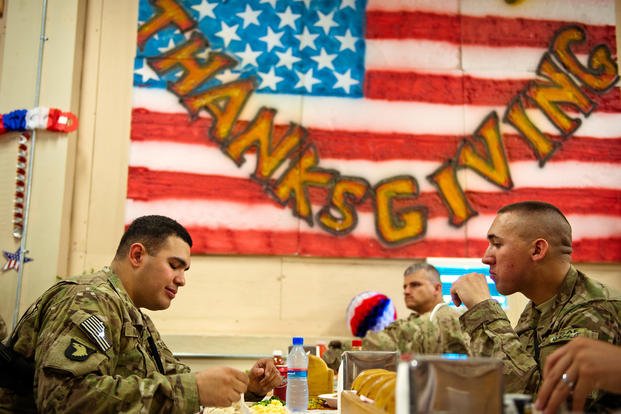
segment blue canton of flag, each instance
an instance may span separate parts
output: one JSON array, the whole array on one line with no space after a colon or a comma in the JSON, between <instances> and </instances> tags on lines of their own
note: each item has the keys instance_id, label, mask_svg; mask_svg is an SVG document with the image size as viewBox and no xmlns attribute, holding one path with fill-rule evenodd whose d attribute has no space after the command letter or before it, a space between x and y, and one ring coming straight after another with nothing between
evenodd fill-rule
<instances>
[{"instance_id":1,"label":"blue canton of flag","mask_svg":"<svg viewBox=\"0 0 621 414\"><path fill-rule=\"evenodd\" d=\"M294 1L272 0L177 0L198 24L198 29L209 42L212 50L225 53L239 61L236 66L217 75L215 80L208 81L202 88L207 88L239 78L256 76L258 87L257 92L267 93L348 97L363 97L365 43L364 33L366 0L298 0ZM151 38L136 58L134 70L134 86L165 88L168 82L175 82L181 72L169 72L161 80L147 65L147 58L158 56L186 41L188 34L183 34L172 28L165 28ZM156 12L148 0L140 0L139 13L140 25L150 19Z\"/></svg>"}]
</instances>

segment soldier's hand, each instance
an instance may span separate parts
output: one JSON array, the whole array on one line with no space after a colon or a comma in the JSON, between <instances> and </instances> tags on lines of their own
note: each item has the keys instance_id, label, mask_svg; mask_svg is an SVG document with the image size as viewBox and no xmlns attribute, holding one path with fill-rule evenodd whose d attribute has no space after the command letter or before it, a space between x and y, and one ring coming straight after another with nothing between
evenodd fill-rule
<instances>
[{"instance_id":1,"label":"soldier's hand","mask_svg":"<svg viewBox=\"0 0 621 414\"><path fill-rule=\"evenodd\" d=\"M199 394L199 398L201 405L215 407L227 407L240 400L242 394L246 391L249 380L248 376L244 373L236 369L228 367L213 367L196 373L197 385Z\"/></svg>"},{"instance_id":2,"label":"soldier's hand","mask_svg":"<svg viewBox=\"0 0 621 414\"><path fill-rule=\"evenodd\" d=\"M264 395L266 394L275 387L281 384L282 378L274 363L273 359L269 358L265 358L257 361L251 369L249 373L249 378L248 391L258 395Z\"/></svg>"},{"instance_id":3,"label":"soldier's hand","mask_svg":"<svg viewBox=\"0 0 621 414\"><path fill-rule=\"evenodd\" d=\"M541 410L545 413L556 413L571 394L573 406L566 409L575 412L583 412L585 401L592 391L601 389L615 393L621 393L621 383L619 379L619 373L621 369L621 347L602 341L578 337L572 340L566 345L554 351L546 360L543 375L543 383L539 390L536 405L537 409Z\"/></svg>"},{"instance_id":4,"label":"soldier's hand","mask_svg":"<svg viewBox=\"0 0 621 414\"><path fill-rule=\"evenodd\" d=\"M469 308L483 301L492 298L484 275L477 273L469 273L458 278L453 284L451 288L451 296L456 306L459 306L463 303L468 308Z\"/></svg>"}]
</instances>

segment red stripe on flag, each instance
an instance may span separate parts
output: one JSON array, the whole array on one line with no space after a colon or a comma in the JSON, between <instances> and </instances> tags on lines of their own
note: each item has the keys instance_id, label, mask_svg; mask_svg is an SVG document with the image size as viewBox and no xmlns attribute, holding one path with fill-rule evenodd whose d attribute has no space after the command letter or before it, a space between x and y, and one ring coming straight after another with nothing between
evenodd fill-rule
<instances>
[{"instance_id":1,"label":"red stripe on flag","mask_svg":"<svg viewBox=\"0 0 621 414\"><path fill-rule=\"evenodd\" d=\"M326 234L245 230L236 230L187 226L194 243L192 249L193 254L207 253L212 254L262 254L285 255L299 254L303 256L346 257L419 258L445 256L447 252L453 252L453 257L482 257L488 245L487 239L452 240L433 239L431 234L419 242L400 247L386 248L374 238L356 237L352 235L343 237L336 237ZM618 253L621 249L621 238L606 238L604 239L583 239L573 242L574 252L572 257L575 262L588 261L618 261Z\"/></svg>"},{"instance_id":2,"label":"red stripe on flag","mask_svg":"<svg viewBox=\"0 0 621 414\"><path fill-rule=\"evenodd\" d=\"M423 39L469 45L503 47L524 47L547 48L552 37L557 30L569 24L568 22L551 20L492 16L481 16L454 15L415 11L402 11L396 12L371 10L366 13L367 24L365 38L370 39ZM590 25L580 24L589 35L584 45L577 45L575 50L581 53L590 49L594 46L603 42L611 46L614 55L616 54L615 27L611 25Z\"/></svg>"},{"instance_id":3,"label":"red stripe on flag","mask_svg":"<svg viewBox=\"0 0 621 414\"><path fill-rule=\"evenodd\" d=\"M457 146L464 136L446 135L426 135L360 132L309 128L309 138L317 147L320 157L338 159L379 161L386 160L436 161L441 162L454 156ZM188 121L188 116L183 114L172 114L152 112L144 109L134 109L131 136L131 140L136 142L155 141L165 141L177 143L203 145L213 147L218 146L206 137L212 122L207 118L200 118L193 122ZM593 161L605 163L621 163L621 138L611 139L602 139L586 137L573 137L563 142L562 146L554 155L553 161ZM528 144L518 134L503 134L503 140L509 161L537 160ZM276 125L275 134L281 137L290 126ZM239 122L239 128L246 128L248 122ZM559 137L554 138L560 141Z\"/></svg>"},{"instance_id":4,"label":"red stripe on flag","mask_svg":"<svg viewBox=\"0 0 621 414\"><path fill-rule=\"evenodd\" d=\"M154 171L144 168L130 167L128 181L128 199L149 201L167 199L192 200L211 200L226 201L247 204L259 204L272 205L276 208L282 208L264 192L260 184L247 179L208 175L162 171ZM525 200L539 200L565 206L564 214L588 214L621 215L621 191L602 189L589 189L588 192L579 188L550 189L546 188L515 189L509 192L466 192L467 198L480 214L494 214L498 205L503 205ZM429 209L429 218L447 217L447 211L438 194L424 192L417 199L407 200L395 200L394 207L398 209L406 206L423 205ZM326 201L326 194L324 190L311 188L309 193L312 204L323 205ZM361 212L373 212L371 201L367 200L356 209ZM581 203L572 203L577 199L581 199Z\"/></svg>"},{"instance_id":5,"label":"red stripe on flag","mask_svg":"<svg viewBox=\"0 0 621 414\"><path fill-rule=\"evenodd\" d=\"M370 99L382 99L392 101L416 101L429 103L461 105L463 104L493 106L506 105L521 91L526 87L531 79L492 79L478 78L466 75L458 76L447 74L436 74L417 72L369 70L365 75L364 96ZM621 112L621 91L617 87L600 96L585 90L585 92L595 104L598 112Z\"/></svg>"}]
</instances>

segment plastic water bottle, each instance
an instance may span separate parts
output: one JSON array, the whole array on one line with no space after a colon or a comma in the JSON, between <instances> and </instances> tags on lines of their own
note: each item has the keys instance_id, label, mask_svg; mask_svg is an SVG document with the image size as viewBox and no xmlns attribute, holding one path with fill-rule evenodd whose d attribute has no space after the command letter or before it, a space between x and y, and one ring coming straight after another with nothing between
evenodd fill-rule
<instances>
[{"instance_id":1,"label":"plastic water bottle","mask_svg":"<svg viewBox=\"0 0 621 414\"><path fill-rule=\"evenodd\" d=\"M303 347L303 337L293 337L293 345L287 357L287 378L286 401L286 407L291 412L306 412L308 407L308 380L307 376L308 370L308 358Z\"/></svg>"}]
</instances>

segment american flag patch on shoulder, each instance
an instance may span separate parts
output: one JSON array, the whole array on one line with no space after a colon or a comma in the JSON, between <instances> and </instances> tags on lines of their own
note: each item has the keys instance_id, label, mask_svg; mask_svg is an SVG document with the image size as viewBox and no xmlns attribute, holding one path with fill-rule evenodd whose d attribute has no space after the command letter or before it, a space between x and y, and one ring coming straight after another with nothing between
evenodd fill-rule
<instances>
[{"instance_id":1,"label":"american flag patch on shoulder","mask_svg":"<svg viewBox=\"0 0 621 414\"><path fill-rule=\"evenodd\" d=\"M107 340L105 333L105 326L101 320L95 315L92 315L79 324L82 331L87 334L102 351L106 352L111 346Z\"/></svg>"}]
</instances>

